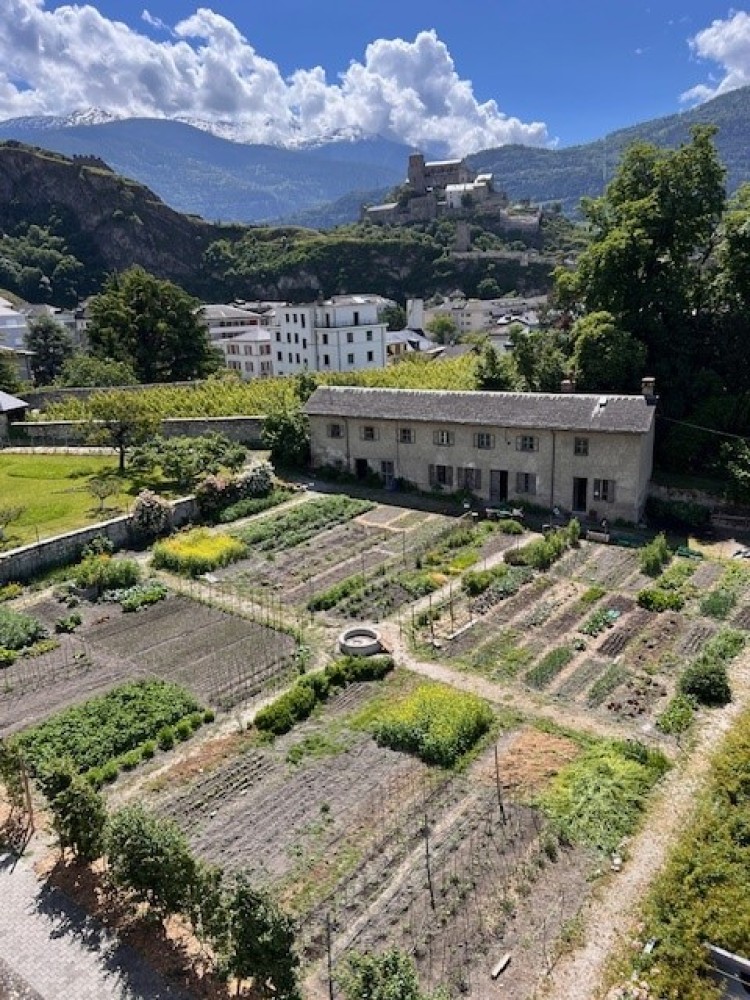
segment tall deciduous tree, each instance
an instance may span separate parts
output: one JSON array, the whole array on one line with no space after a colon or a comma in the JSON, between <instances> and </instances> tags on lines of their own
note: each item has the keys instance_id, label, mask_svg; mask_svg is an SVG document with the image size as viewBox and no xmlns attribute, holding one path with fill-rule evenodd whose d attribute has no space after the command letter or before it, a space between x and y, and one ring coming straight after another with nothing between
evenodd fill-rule
<instances>
[{"instance_id":1,"label":"tall deciduous tree","mask_svg":"<svg viewBox=\"0 0 750 1000\"><path fill-rule=\"evenodd\" d=\"M88 433L89 441L116 448L119 455L119 471L123 472L125 468L125 459L128 449L144 442L154 435L159 427L160 421L148 408L142 397L138 392L106 392L94 394L89 401L90 420Z\"/></svg>"},{"instance_id":2,"label":"tall deciduous tree","mask_svg":"<svg viewBox=\"0 0 750 1000\"><path fill-rule=\"evenodd\" d=\"M132 892L136 899L147 902L164 916L189 909L196 872L196 864L184 836L174 823L150 814L139 805L130 805L118 810L111 818L105 834L105 846L111 877L115 884Z\"/></svg>"},{"instance_id":3,"label":"tall deciduous tree","mask_svg":"<svg viewBox=\"0 0 750 1000\"><path fill-rule=\"evenodd\" d=\"M699 366L711 320L708 315L710 276L708 268L725 202L724 173L712 141L713 128L704 126L694 128L692 142L669 152L644 143L634 144L626 153L614 180L600 199L584 200L583 209L594 236L590 245L580 256L575 272L558 272L557 287L560 303L579 313L610 311L617 326L636 335L647 347L646 365L664 386L669 386L668 401L672 411L682 411L689 402L694 372Z\"/></svg>"},{"instance_id":4,"label":"tall deciduous tree","mask_svg":"<svg viewBox=\"0 0 750 1000\"><path fill-rule=\"evenodd\" d=\"M278 1000L299 1000L300 995L297 980L297 969L299 961L294 949L294 935L292 921L278 907L267 893L252 888L246 876L240 873L232 887L227 901L228 925L228 942L225 957L226 971L240 981L252 979L255 995Z\"/></svg>"},{"instance_id":5,"label":"tall deciduous tree","mask_svg":"<svg viewBox=\"0 0 750 1000\"><path fill-rule=\"evenodd\" d=\"M73 356L73 342L69 333L64 327L49 316L42 316L29 322L28 329L24 339L26 348L34 353L30 363L35 385L50 385L60 372L66 360Z\"/></svg>"},{"instance_id":6,"label":"tall deciduous tree","mask_svg":"<svg viewBox=\"0 0 750 1000\"><path fill-rule=\"evenodd\" d=\"M458 328L453 318L446 313L440 313L431 318L426 325L426 329L434 338L438 343L443 344L448 343L456 338L458 334Z\"/></svg>"},{"instance_id":7,"label":"tall deciduous tree","mask_svg":"<svg viewBox=\"0 0 750 1000\"><path fill-rule=\"evenodd\" d=\"M217 358L209 343L207 333L196 312L199 303L171 282L158 279L139 267L134 267L123 273L112 277L103 292L91 301L91 323L87 332L92 353L100 357L113 359L131 364L141 382L156 382L186 380L206 375L217 369Z\"/></svg>"},{"instance_id":8,"label":"tall deciduous tree","mask_svg":"<svg viewBox=\"0 0 750 1000\"><path fill-rule=\"evenodd\" d=\"M594 312L580 319L574 325L572 331L574 345L573 362L578 390L588 392L600 392L605 391L629 393L637 389L639 378L643 375L647 348L631 334L617 327L611 312Z\"/></svg>"},{"instance_id":9,"label":"tall deciduous tree","mask_svg":"<svg viewBox=\"0 0 750 1000\"><path fill-rule=\"evenodd\" d=\"M16 366L10 356L4 352L0 352L0 390L7 392L11 394L15 394L21 391L21 384L18 375Z\"/></svg>"},{"instance_id":10,"label":"tall deciduous tree","mask_svg":"<svg viewBox=\"0 0 750 1000\"><path fill-rule=\"evenodd\" d=\"M130 363L105 359L82 353L77 353L65 361L55 381L58 385L68 387L113 387L133 385L138 382L134 369Z\"/></svg>"}]
</instances>

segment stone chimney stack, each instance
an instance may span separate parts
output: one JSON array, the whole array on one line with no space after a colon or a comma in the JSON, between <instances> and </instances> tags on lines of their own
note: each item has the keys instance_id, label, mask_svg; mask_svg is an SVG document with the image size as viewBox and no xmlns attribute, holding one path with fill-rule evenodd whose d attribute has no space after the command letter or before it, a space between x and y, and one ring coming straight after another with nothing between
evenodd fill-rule
<instances>
[{"instance_id":1,"label":"stone chimney stack","mask_svg":"<svg viewBox=\"0 0 750 1000\"><path fill-rule=\"evenodd\" d=\"M576 389L576 384L574 378L570 377L562 380L560 387L560 392L563 394L571 394L575 393Z\"/></svg>"},{"instance_id":2,"label":"stone chimney stack","mask_svg":"<svg viewBox=\"0 0 750 1000\"><path fill-rule=\"evenodd\" d=\"M646 397L655 397L655 377L644 377L641 382L642 394Z\"/></svg>"}]
</instances>

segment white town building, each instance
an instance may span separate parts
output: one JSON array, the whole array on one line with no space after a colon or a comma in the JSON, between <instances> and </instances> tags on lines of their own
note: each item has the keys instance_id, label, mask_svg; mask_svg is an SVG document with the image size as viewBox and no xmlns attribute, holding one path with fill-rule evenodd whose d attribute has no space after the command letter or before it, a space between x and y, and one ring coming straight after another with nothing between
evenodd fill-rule
<instances>
[{"instance_id":1,"label":"white town building","mask_svg":"<svg viewBox=\"0 0 750 1000\"><path fill-rule=\"evenodd\" d=\"M231 337L215 340L212 345L221 351L227 368L239 372L244 380L268 377L274 374L272 355L271 332L268 327L257 326Z\"/></svg>"}]
</instances>

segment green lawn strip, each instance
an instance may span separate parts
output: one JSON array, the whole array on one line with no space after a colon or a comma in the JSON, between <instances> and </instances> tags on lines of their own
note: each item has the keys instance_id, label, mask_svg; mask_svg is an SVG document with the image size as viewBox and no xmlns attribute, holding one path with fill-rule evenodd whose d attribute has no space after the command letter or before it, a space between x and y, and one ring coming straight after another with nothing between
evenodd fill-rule
<instances>
[{"instance_id":1,"label":"green lawn strip","mask_svg":"<svg viewBox=\"0 0 750 1000\"><path fill-rule=\"evenodd\" d=\"M86 490L87 482L93 477L117 473L117 457L60 454L44 455L3 454L0 458L0 507L21 507L23 512L6 530L6 546L21 545L42 538L88 526L102 520L126 513L136 491L133 481L127 477L115 477L117 492L105 500L105 511L99 511L99 502Z\"/></svg>"},{"instance_id":2,"label":"green lawn strip","mask_svg":"<svg viewBox=\"0 0 750 1000\"><path fill-rule=\"evenodd\" d=\"M190 736L211 713L204 715L198 702L188 691L170 682L153 679L126 683L105 694L55 714L50 719L14 737L24 751L32 773L38 777L55 761L68 758L78 773L88 773L94 785L115 778L120 767L135 766L140 760L145 746L152 756L153 744L158 740L162 746Z\"/></svg>"},{"instance_id":3,"label":"green lawn strip","mask_svg":"<svg viewBox=\"0 0 750 1000\"><path fill-rule=\"evenodd\" d=\"M633 831L644 808L648 793L668 768L668 761L660 751L650 750L636 741L600 741L590 743L583 753L556 775L539 797L538 803L564 842L580 844L607 852L617 849L623 838Z\"/></svg>"},{"instance_id":4,"label":"green lawn strip","mask_svg":"<svg viewBox=\"0 0 750 1000\"><path fill-rule=\"evenodd\" d=\"M374 504L368 501L344 496L331 496L309 501L245 527L236 529L231 533L250 547L260 551L271 552L292 548L309 540L323 530L345 522L373 508Z\"/></svg>"},{"instance_id":5,"label":"green lawn strip","mask_svg":"<svg viewBox=\"0 0 750 1000\"><path fill-rule=\"evenodd\" d=\"M649 997L678 997L682 1000L712 1000L722 995L707 975L711 964L704 946L706 941L744 956L750 955L750 865L748 861L748 831L750 827L750 712L746 709L739 717L712 760L711 776L706 788L699 796L695 812L656 880L643 906L641 939L656 941L655 947L646 955L640 947L627 958L628 976L631 970L650 985Z\"/></svg>"},{"instance_id":6,"label":"green lawn strip","mask_svg":"<svg viewBox=\"0 0 750 1000\"><path fill-rule=\"evenodd\" d=\"M575 654L572 648L568 646L561 646L551 650L530 670L526 674L524 679L526 683L533 687L540 689L546 687L564 668L573 658Z\"/></svg>"}]
</instances>

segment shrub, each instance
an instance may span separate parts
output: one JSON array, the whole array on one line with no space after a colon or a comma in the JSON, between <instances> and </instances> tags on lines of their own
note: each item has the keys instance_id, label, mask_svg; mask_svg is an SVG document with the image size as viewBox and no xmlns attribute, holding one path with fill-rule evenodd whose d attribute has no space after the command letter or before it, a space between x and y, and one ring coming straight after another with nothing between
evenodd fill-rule
<instances>
[{"instance_id":1,"label":"shrub","mask_svg":"<svg viewBox=\"0 0 750 1000\"><path fill-rule=\"evenodd\" d=\"M115 559L106 554L86 556L74 570L73 578L76 586L82 589L94 591L97 597L107 590L121 589L133 586L140 579L141 571L139 565L135 561L127 559Z\"/></svg>"},{"instance_id":2,"label":"shrub","mask_svg":"<svg viewBox=\"0 0 750 1000\"><path fill-rule=\"evenodd\" d=\"M470 596L477 596L487 590L497 577L495 570L490 569L488 570L482 570L470 571L464 574L461 583L462 589Z\"/></svg>"},{"instance_id":3,"label":"shrub","mask_svg":"<svg viewBox=\"0 0 750 1000\"><path fill-rule=\"evenodd\" d=\"M144 760L153 758L155 754L157 744L155 740L147 740L140 748L142 757Z\"/></svg>"},{"instance_id":4,"label":"shrub","mask_svg":"<svg viewBox=\"0 0 750 1000\"><path fill-rule=\"evenodd\" d=\"M203 713L203 720L205 724L211 724L215 719L215 713L213 709L206 709Z\"/></svg>"},{"instance_id":5,"label":"shrub","mask_svg":"<svg viewBox=\"0 0 750 1000\"><path fill-rule=\"evenodd\" d=\"M108 761L101 769L101 779L103 783L111 783L115 781L119 772L118 764L114 761Z\"/></svg>"},{"instance_id":6,"label":"shrub","mask_svg":"<svg viewBox=\"0 0 750 1000\"><path fill-rule=\"evenodd\" d=\"M731 611L735 606L737 602L737 595L733 591L722 589L718 589L706 595L700 603L700 610L702 614L719 619L726 619Z\"/></svg>"},{"instance_id":7,"label":"shrub","mask_svg":"<svg viewBox=\"0 0 750 1000\"><path fill-rule=\"evenodd\" d=\"M16 661L18 654L14 651L0 647L0 669L11 666Z\"/></svg>"},{"instance_id":8,"label":"shrub","mask_svg":"<svg viewBox=\"0 0 750 1000\"><path fill-rule=\"evenodd\" d=\"M427 683L418 686L410 695L384 706L370 725L374 737L378 744L417 755L427 763L447 767L453 767L491 727L495 715L489 705L477 696L460 692L441 684Z\"/></svg>"},{"instance_id":9,"label":"shrub","mask_svg":"<svg viewBox=\"0 0 750 1000\"><path fill-rule=\"evenodd\" d=\"M315 692L311 686L298 681L292 688L269 705L259 711L255 718L255 725L259 730L277 735L281 735L291 730L296 723L305 719L312 713L317 701Z\"/></svg>"},{"instance_id":10,"label":"shrub","mask_svg":"<svg viewBox=\"0 0 750 1000\"><path fill-rule=\"evenodd\" d=\"M189 719L181 719L174 728L176 738L180 741L184 741L191 736L193 732L193 728Z\"/></svg>"},{"instance_id":11,"label":"shrub","mask_svg":"<svg viewBox=\"0 0 750 1000\"><path fill-rule=\"evenodd\" d=\"M658 612L669 610L680 611L685 603L685 598L679 591L662 589L658 587L641 589L637 596L637 601L640 606L647 610Z\"/></svg>"},{"instance_id":12,"label":"shrub","mask_svg":"<svg viewBox=\"0 0 750 1000\"><path fill-rule=\"evenodd\" d=\"M664 567L671 560L671 554L664 533L660 533L650 542L641 548L639 555L639 562L641 570L644 574L654 577L658 576Z\"/></svg>"},{"instance_id":13,"label":"shrub","mask_svg":"<svg viewBox=\"0 0 750 1000\"><path fill-rule=\"evenodd\" d=\"M165 751L172 749L175 743L175 736L173 728L167 724L160 729L157 736L157 740L159 748Z\"/></svg>"},{"instance_id":14,"label":"shrub","mask_svg":"<svg viewBox=\"0 0 750 1000\"><path fill-rule=\"evenodd\" d=\"M133 506L132 517L133 527L142 535L153 538L166 533L170 530L172 522L172 508L169 501L150 490L142 490L138 495Z\"/></svg>"},{"instance_id":15,"label":"shrub","mask_svg":"<svg viewBox=\"0 0 750 1000\"><path fill-rule=\"evenodd\" d=\"M512 519L502 519L497 522L497 528L501 533L514 536L523 534L524 532L523 526L517 521Z\"/></svg>"},{"instance_id":16,"label":"shrub","mask_svg":"<svg viewBox=\"0 0 750 1000\"><path fill-rule=\"evenodd\" d=\"M247 554L247 545L238 539L226 534L213 534L205 529L194 529L157 543L153 550L153 565L157 568L167 569L185 575L196 577L241 559Z\"/></svg>"},{"instance_id":17,"label":"shrub","mask_svg":"<svg viewBox=\"0 0 750 1000\"><path fill-rule=\"evenodd\" d=\"M13 651L18 651L30 646L39 639L46 637L46 631L43 625L35 618L27 614L6 608L0 607L0 648Z\"/></svg>"},{"instance_id":18,"label":"shrub","mask_svg":"<svg viewBox=\"0 0 750 1000\"><path fill-rule=\"evenodd\" d=\"M114 542L107 536L102 534L98 534L84 547L81 553L82 559L90 556L103 555L109 555L113 554L115 549Z\"/></svg>"},{"instance_id":19,"label":"shrub","mask_svg":"<svg viewBox=\"0 0 750 1000\"><path fill-rule=\"evenodd\" d=\"M579 604L584 607L591 605L597 601L606 594L606 589L599 585L592 585L583 593L579 599Z\"/></svg>"},{"instance_id":20,"label":"shrub","mask_svg":"<svg viewBox=\"0 0 750 1000\"><path fill-rule=\"evenodd\" d=\"M19 596L23 593L23 587L20 583L11 582L4 585L0 585L0 603L2 603L13 599Z\"/></svg>"},{"instance_id":21,"label":"shrub","mask_svg":"<svg viewBox=\"0 0 750 1000\"><path fill-rule=\"evenodd\" d=\"M681 677L679 687L682 694L693 698L700 704L708 706L721 706L731 701L731 692L726 665L722 662L711 658L700 658L688 666Z\"/></svg>"},{"instance_id":22,"label":"shrub","mask_svg":"<svg viewBox=\"0 0 750 1000\"><path fill-rule=\"evenodd\" d=\"M119 603L124 613L133 613L160 601L168 595L168 588L160 582L155 580L150 580L126 589L106 592L103 600L115 603Z\"/></svg>"},{"instance_id":23,"label":"shrub","mask_svg":"<svg viewBox=\"0 0 750 1000\"><path fill-rule=\"evenodd\" d=\"M127 753L121 757L120 762L122 769L129 771L134 770L141 762L143 755L141 750L136 749Z\"/></svg>"}]
</instances>

